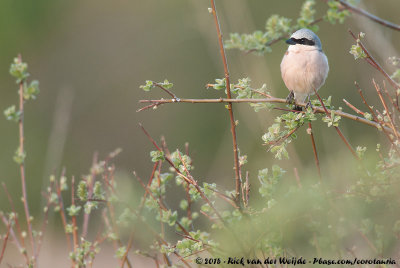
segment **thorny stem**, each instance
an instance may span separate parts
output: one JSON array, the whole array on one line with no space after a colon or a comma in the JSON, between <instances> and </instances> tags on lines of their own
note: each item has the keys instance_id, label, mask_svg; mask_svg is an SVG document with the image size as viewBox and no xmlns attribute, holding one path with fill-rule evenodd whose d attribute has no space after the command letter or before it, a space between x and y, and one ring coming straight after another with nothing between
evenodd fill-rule
<instances>
[{"instance_id":1,"label":"thorny stem","mask_svg":"<svg viewBox=\"0 0 400 268\"><path fill-rule=\"evenodd\" d=\"M240 199L240 188L241 178L239 162L238 148L236 134L236 125L233 112L232 102L228 102L228 107L230 118L232 136L233 146L234 157L235 179L236 183L235 184L236 201L239 205ZM223 43L222 35L218 18L215 6L214 0L211 0L212 11L216 27L220 49L221 54L223 63L225 76L227 95L228 99L231 99L230 82L229 72L224 48Z\"/></svg>"},{"instance_id":2,"label":"thorny stem","mask_svg":"<svg viewBox=\"0 0 400 268\"><path fill-rule=\"evenodd\" d=\"M33 252L33 256L35 256L35 245L33 236L31 219L28 204L26 187L25 166L24 160L20 163L21 182L22 186L23 202L24 208L27 224L28 230L28 234L30 239L31 247ZM20 115L18 123L19 127L19 152L22 156L24 152L24 95L23 97L24 89L24 81L19 82L19 107ZM20 54L17 59L22 63L22 58ZM33 263L35 266L35 258L33 258Z\"/></svg>"},{"instance_id":3,"label":"thorny stem","mask_svg":"<svg viewBox=\"0 0 400 268\"><path fill-rule=\"evenodd\" d=\"M180 103L230 103L228 102L237 103L280 103L285 104L287 103L286 99L276 98L254 99L232 99L220 98L218 99L180 99ZM359 122L376 128L381 130L381 125L377 122L373 121L354 115L338 110L334 110L335 114L345 118ZM140 100L139 103L155 103L160 104L173 103L177 103L172 99L160 99L156 100ZM322 107L317 107L313 107L315 113L326 113ZM394 134L392 128L384 127L386 131ZM297 106L306 107L306 103L296 103ZM326 109L329 114L331 113L331 109Z\"/></svg>"}]
</instances>

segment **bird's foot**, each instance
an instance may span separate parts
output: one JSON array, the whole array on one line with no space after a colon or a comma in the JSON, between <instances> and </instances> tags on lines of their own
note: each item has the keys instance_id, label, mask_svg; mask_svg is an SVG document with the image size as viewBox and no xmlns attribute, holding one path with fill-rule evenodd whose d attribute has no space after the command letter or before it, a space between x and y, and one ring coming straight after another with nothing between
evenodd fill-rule
<instances>
[{"instance_id":1,"label":"bird's foot","mask_svg":"<svg viewBox=\"0 0 400 268\"><path fill-rule=\"evenodd\" d=\"M306 111L309 107L310 108L313 110L313 106L310 100L309 100L306 105L305 107Z\"/></svg>"},{"instance_id":2,"label":"bird's foot","mask_svg":"<svg viewBox=\"0 0 400 268\"><path fill-rule=\"evenodd\" d=\"M294 93L293 91L290 91L289 95L287 96L286 101L288 104L295 104Z\"/></svg>"},{"instance_id":3,"label":"bird's foot","mask_svg":"<svg viewBox=\"0 0 400 268\"><path fill-rule=\"evenodd\" d=\"M302 111L302 109L303 111L302 106L300 106L294 105L293 110L298 111Z\"/></svg>"}]
</instances>

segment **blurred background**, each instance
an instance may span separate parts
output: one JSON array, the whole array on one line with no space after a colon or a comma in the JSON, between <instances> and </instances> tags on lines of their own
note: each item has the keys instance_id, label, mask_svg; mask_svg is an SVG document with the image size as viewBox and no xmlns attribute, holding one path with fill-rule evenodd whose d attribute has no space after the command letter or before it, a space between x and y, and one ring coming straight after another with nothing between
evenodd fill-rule
<instances>
[{"instance_id":1,"label":"blurred background","mask_svg":"<svg viewBox=\"0 0 400 268\"><path fill-rule=\"evenodd\" d=\"M224 93L206 89L204 85L224 76L212 15L208 13L209 1L191 0L164 1L160 0L134 1L76 1L45 0L29 1L2 0L0 4L0 110L17 103L17 87L8 72L13 59L19 52L28 64L31 77L40 81L40 94L37 100L28 103L25 108L26 164L29 204L34 215L39 213L42 204L36 195L45 186L51 173L59 174L64 166L68 178L88 173L94 152L98 152L100 159L119 146L123 151L116 160L117 169L129 177L133 170L146 179L150 173L152 164L148 153L153 147L137 125L140 121L155 139L165 135L170 150L181 148L187 143L196 168L193 174L201 181L214 181L227 190L234 187L233 159L228 111L220 104L172 104L138 113L140 99L154 99L168 96L156 89L151 92L143 92L139 87L147 80L162 81L166 79L174 83L173 91L179 98L218 98ZM330 72L325 85L320 91L322 98L332 95L333 105L351 113L343 102L343 98L360 108L364 108L353 82L357 80L363 89L370 104L378 103L371 82L371 76L381 83L384 78L364 61L355 61L349 50L354 41L346 30L366 32L365 44L390 74L393 70L386 60L390 56L399 56L400 34L355 15L339 26L321 22L318 34L330 63ZM229 0L216 3L225 40L231 32L246 33L264 29L266 19L274 13L296 20L302 1ZM265 83L274 96L284 98L288 93L281 79L279 65L287 46L283 41L274 45L272 53L259 56L232 50L227 51L228 61L232 81L249 76L255 89ZM270 166L277 161L262 145L261 137L279 111L255 113L247 104L234 105L235 116L239 121L238 142L241 153L247 155L249 162L246 166L253 184L257 186L256 175L258 170ZM16 201L21 196L19 170L12 157L18 145L17 125L0 116L0 181L5 182ZM337 169L338 155L347 150L334 130L316 122L314 130L323 173L341 174ZM310 141L303 126L297 140L289 145L290 159L278 163L292 175L295 166L304 177L314 164ZM342 118L341 129L353 146L375 146L382 136L372 128ZM376 15L398 24L400 4L397 0L376 1L363 0L360 6ZM0 193L0 209L5 211L8 207L5 195ZM318 19L326 9L326 4L317 0Z\"/></svg>"}]
</instances>

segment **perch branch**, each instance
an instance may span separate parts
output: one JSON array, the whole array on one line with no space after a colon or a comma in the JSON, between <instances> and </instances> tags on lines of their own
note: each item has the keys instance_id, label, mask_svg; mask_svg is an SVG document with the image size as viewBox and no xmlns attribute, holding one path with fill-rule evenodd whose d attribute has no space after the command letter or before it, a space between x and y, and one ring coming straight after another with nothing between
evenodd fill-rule
<instances>
[{"instance_id":1,"label":"perch branch","mask_svg":"<svg viewBox=\"0 0 400 268\"><path fill-rule=\"evenodd\" d=\"M236 103L280 103L285 104L287 103L286 99L276 98L254 99L232 99L220 98L218 99L180 99L180 103L229 103L227 102ZM340 110L334 110L335 114L345 118L359 122L376 128L380 130L382 126L377 122L366 119L352 114L346 113ZM139 103L157 103L161 104L174 103L178 103L172 99L159 99L157 100L140 100ZM313 107L315 113L326 113L322 107L317 107ZM392 129L387 127L382 127L388 132L394 134ZM295 103L299 106L304 107L307 105L304 103ZM331 110L327 108L327 111L330 115Z\"/></svg>"}]
</instances>

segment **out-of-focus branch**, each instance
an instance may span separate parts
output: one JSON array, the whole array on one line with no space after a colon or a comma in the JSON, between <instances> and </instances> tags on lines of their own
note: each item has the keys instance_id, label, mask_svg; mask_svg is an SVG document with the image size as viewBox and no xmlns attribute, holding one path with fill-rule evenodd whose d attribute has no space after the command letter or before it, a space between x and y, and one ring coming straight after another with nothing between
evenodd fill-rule
<instances>
[{"instance_id":1,"label":"out-of-focus branch","mask_svg":"<svg viewBox=\"0 0 400 268\"><path fill-rule=\"evenodd\" d=\"M400 31L400 25L395 24L386 20L380 18L364 10L354 6L350 4L346 1L342 0L335 0L338 2L346 9L353 13L355 13L365 17L369 19L386 27L390 28L394 30Z\"/></svg>"}]
</instances>

